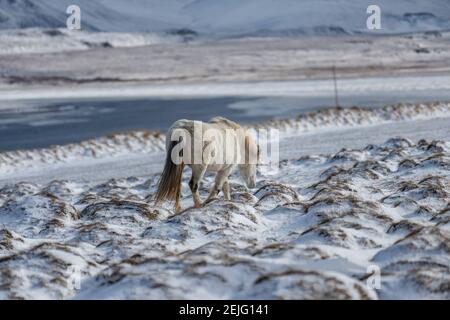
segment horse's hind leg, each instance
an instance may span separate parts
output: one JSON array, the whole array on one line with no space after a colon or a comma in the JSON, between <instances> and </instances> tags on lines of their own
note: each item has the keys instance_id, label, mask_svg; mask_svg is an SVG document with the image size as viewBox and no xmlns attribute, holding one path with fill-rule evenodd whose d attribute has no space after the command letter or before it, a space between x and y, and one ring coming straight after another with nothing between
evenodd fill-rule
<instances>
[{"instance_id":1,"label":"horse's hind leg","mask_svg":"<svg viewBox=\"0 0 450 320\"><path fill-rule=\"evenodd\" d=\"M174 209L176 214L180 213L181 211L181 206L180 201L181 200L177 199L176 198L175 207Z\"/></svg>"},{"instance_id":2,"label":"horse's hind leg","mask_svg":"<svg viewBox=\"0 0 450 320\"><path fill-rule=\"evenodd\" d=\"M192 193L195 208L201 207L202 203L199 194L198 190L199 184L204 175L206 170L206 166L202 165L193 165L192 168L192 174L191 178L189 182L189 186Z\"/></svg>"},{"instance_id":3,"label":"horse's hind leg","mask_svg":"<svg viewBox=\"0 0 450 320\"><path fill-rule=\"evenodd\" d=\"M232 200L231 199L230 192L230 188L228 178L228 176L223 184L222 190L224 194L224 199L228 201Z\"/></svg>"}]
</instances>

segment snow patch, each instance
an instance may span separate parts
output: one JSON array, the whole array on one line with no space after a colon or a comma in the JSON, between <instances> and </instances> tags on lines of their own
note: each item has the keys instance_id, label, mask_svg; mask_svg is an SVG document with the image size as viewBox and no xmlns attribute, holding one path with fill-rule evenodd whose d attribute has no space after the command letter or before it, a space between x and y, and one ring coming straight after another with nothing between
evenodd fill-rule
<instances>
[{"instance_id":1,"label":"snow patch","mask_svg":"<svg viewBox=\"0 0 450 320\"><path fill-rule=\"evenodd\" d=\"M49 148L30 150L20 150L0 153L0 172L7 172L14 168L27 168L38 167L44 165L52 165L65 162L76 161L100 159L113 156L122 156L131 152L144 154L164 150L165 146L165 136L157 132L143 131L134 131L134 132L114 134L77 143L60 146L54 146Z\"/></svg>"},{"instance_id":2,"label":"snow patch","mask_svg":"<svg viewBox=\"0 0 450 320\"><path fill-rule=\"evenodd\" d=\"M44 29L33 28L21 30L8 30L0 31L0 55L35 53L44 53L57 52L76 51L100 48L111 48L134 47L176 42L181 40L181 37L174 35L166 35L153 33L125 33L77 31L71 31L67 29Z\"/></svg>"},{"instance_id":3,"label":"snow patch","mask_svg":"<svg viewBox=\"0 0 450 320\"><path fill-rule=\"evenodd\" d=\"M256 128L278 128L288 134L291 133L305 132L320 129L354 126L361 126L399 121L417 120L431 118L450 117L450 103L444 102L445 103L438 102L434 103L412 104L403 103L376 108L371 109L358 107L344 108L334 108L324 109L300 115L295 118L268 121L257 125Z\"/></svg>"}]
</instances>

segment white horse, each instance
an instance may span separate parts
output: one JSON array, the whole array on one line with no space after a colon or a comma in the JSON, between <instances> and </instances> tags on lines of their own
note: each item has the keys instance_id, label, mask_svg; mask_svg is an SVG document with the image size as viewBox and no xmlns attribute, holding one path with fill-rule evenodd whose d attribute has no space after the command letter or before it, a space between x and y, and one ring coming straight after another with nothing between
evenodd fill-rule
<instances>
[{"instance_id":1,"label":"white horse","mask_svg":"<svg viewBox=\"0 0 450 320\"><path fill-rule=\"evenodd\" d=\"M230 190L228 178L237 166L248 188L254 188L256 184L256 169L259 158L259 149L251 134L236 123L222 117L216 117L206 123L192 120L179 120L172 125L166 137L166 159L164 169L159 181L155 199L156 205L166 200L175 201L175 212L179 213L181 209L180 203L182 174L185 165L189 165L193 171L189 184L195 207L202 207L202 202L197 188L206 171L216 172L215 182L205 203L216 197L222 189L225 200L230 200Z\"/></svg>"}]
</instances>

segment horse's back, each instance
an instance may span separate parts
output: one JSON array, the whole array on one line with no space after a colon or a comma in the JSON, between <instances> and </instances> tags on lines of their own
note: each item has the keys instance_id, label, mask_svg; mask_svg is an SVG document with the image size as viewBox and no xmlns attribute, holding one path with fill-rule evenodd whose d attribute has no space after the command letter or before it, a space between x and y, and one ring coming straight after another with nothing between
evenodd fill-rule
<instances>
[{"instance_id":1,"label":"horse's back","mask_svg":"<svg viewBox=\"0 0 450 320\"><path fill-rule=\"evenodd\" d=\"M241 128L241 126L235 122L226 118L220 116L212 118L209 122L210 124L214 124L224 126L224 127L233 129L237 129Z\"/></svg>"},{"instance_id":2,"label":"horse's back","mask_svg":"<svg viewBox=\"0 0 450 320\"><path fill-rule=\"evenodd\" d=\"M202 157L202 163L197 164L187 163L190 166L207 166L207 171L219 171L230 166L230 164L212 164L210 159L205 159L203 152L209 144L210 151L215 150L214 154L224 154L224 145L221 139L225 139L226 131L230 129L236 130L235 134L238 135L241 128L239 124L223 117L214 117L208 122L204 122L185 119L181 119L173 123L166 138L166 144L169 151L170 142L172 142L172 135L175 130L185 130L191 135L191 154L195 153L194 144L197 143L201 143ZM219 141L215 141L212 145L208 134L204 135L209 129L218 130L220 133L218 137ZM199 128L201 124L201 138L194 133L195 130ZM225 146L226 149L231 148L235 148L234 144L230 145L231 142ZM202 140L193 140L199 138Z\"/></svg>"},{"instance_id":3,"label":"horse's back","mask_svg":"<svg viewBox=\"0 0 450 320\"><path fill-rule=\"evenodd\" d=\"M182 129L186 130L193 135L194 131L195 125L201 124L203 133L209 129L223 130L230 129L238 129L242 127L235 122L230 120L223 117L218 116L213 118L208 122L194 121L196 120L181 119L174 122L170 128L168 138L170 138L170 134L177 129Z\"/></svg>"},{"instance_id":4,"label":"horse's back","mask_svg":"<svg viewBox=\"0 0 450 320\"><path fill-rule=\"evenodd\" d=\"M169 130L169 132L173 131L175 129L185 129L189 131L190 131L193 129L194 125L194 120L182 119L180 119L173 123Z\"/></svg>"}]
</instances>

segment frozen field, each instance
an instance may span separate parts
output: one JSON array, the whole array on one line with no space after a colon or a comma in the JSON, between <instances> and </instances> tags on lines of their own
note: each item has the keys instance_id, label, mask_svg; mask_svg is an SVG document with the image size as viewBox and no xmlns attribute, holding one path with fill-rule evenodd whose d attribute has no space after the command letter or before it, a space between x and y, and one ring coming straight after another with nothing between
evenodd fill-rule
<instances>
[{"instance_id":1,"label":"frozen field","mask_svg":"<svg viewBox=\"0 0 450 320\"><path fill-rule=\"evenodd\" d=\"M280 171L276 173L268 172L262 166L256 190L246 190L236 174L232 180L232 201L216 200L200 209L189 209L192 204L185 175L183 190L183 207L188 209L176 217L169 206L155 207L151 199L163 162L163 136L144 132L112 136L50 149L0 154L2 176L0 194L0 298L206 298L271 298L284 299L317 298L377 299L404 298L450 298L449 224L450 146L449 105L445 103L419 105L404 105L369 110L353 109L320 111L285 121L266 122L259 125L277 127L282 130ZM375 290L366 285L368 267L381 269L381 289ZM75 269L82 278L79 290L74 289L70 280ZM204 198L213 177L208 176L200 192Z\"/></svg>"},{"instance_id":2,"label":"frozen field","mask_svg":"<svg viewBox=\"0 0 450 320\"><path fill-rule=\"evenodd\" d=\"M334 65L339 79L363 77L395 77L413 75L448 74L450 57L450 32L446 31L391 36L385 35L359 35L291 37L257 37L214 39L199 39L187 42L177 40L172 36L161 37L154 35L72 32L56 29L17 31L0 31L0 89L25 85L30 89L34 86L39 88L46 87L55 94L54 85L81 85L94 91L105 84L136 83L141 85L141 92L146 89L150 92L157 90L156 84L199 83L254 81L280 81L312 79L331 79ZM116 94L122 95L128 93L118 89Z\"/></svg>"}]
</instances>

